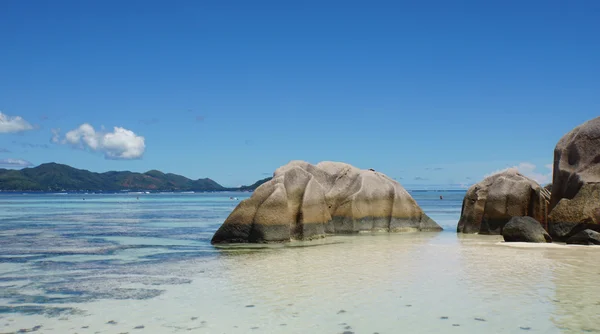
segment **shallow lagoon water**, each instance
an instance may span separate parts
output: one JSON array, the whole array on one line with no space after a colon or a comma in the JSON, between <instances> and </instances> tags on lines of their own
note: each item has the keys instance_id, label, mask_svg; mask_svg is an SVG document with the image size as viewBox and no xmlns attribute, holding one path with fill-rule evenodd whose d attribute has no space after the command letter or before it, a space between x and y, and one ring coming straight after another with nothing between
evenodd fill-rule
<instances>
[{"instance_id":1,"label":"shallow lagoon water","mask_svg":"<svg viewBox=\"0 0 600 334\"><path fill-rule=\"evenodd\" d=\"M497 236L457 235L454 230L460 214L463 192L412 192L413 196L430 216L445 228L446 232L336 236L316 241L253 247L212 247L209 242L213 233L238 202L229 197L246 198L248 193L186 194L53 195L49 194L0 194L0 333L14 333L24 329L44 333L395 333L403 332L443 333L568 333L600 331L600 288L597 283L600 272L600 247L552 245L506 244Z\"/></svg>"}]
</instances>

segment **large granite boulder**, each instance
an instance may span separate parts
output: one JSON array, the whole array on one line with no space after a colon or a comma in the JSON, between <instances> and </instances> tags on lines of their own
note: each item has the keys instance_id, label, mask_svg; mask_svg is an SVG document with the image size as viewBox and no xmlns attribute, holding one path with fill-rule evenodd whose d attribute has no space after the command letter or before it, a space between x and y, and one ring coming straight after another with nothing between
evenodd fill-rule
<instances>
[{"instance_id":1,"label":"large granite boulder","mask_svg":"<svg viewBox=\"0 0 600 334\"><path fill-rule=\"evenodd\" d=\"M571 199L561 199L548 216L549 222L549 231L552 236L558 240L564 241L576 234L586 229L600 231L600 183L590 183L582 186L575 197Z\"/></svg>"},{"instance_id":2,"label":"large granite boulder","mask_svg":"<svg viewBox=\"0 0 600 334\"><path fill-rule=\"evenodd\" d=\"M551 210L549 217L549 231L553 237L563 240L587 228L599 231L600 225L600 116L577 127L562 137L556 146L554 153L553 184L550 206Z\"/></svg>"},{"instance_id":3,"label":"large granite boulder","mask_svg":"<svg viewBox=\"0 0 600 334\"><path fill-rule=\"evenodd\" d=\"M322 237L328 234L342 233L375 232L442 231L441 227L426 215L411 196L400 184L381 173L371 170L361 170L345 163L333 162L322 162L316 165L301 161L293 161L276 170L272 179L255 190L251 197L241 202L228 217L212 238L212 243L240 243L283 242L295 239L309 239Z\"/></svg>"},{"instance_id":4,"label":"large granite boulder","mask_svg":"<svg viewBox=\"0 0 600 334\"><path fill-rule=\"evenodd\" d=\"M567 244L590 245L600 245L600 233L589 229L585 229L569 238L566 242Z\"/></svg>"},{"instance_id":5,"label":"large granite boulder","mask_svg":"<svg viewBox=\"0 0 600 334\"><path fill-rule=\"evenodd\" d=\"M502 234L503 226L513 217L529 216L540 222L542 227L546 229L548 203L550 198L550 192L531 179L519 173L517 169L512 168L488 177L468 189L463 201L460 219L457 228L458 233Z\"/></svg>"},{"instance_id":6,"label":"large granite boulder","mask_svg":"<svg viewBox=\"0 0 600 334\"><path fill-rule=\"evenodd\" d=\"M554 208L562 198L572 199L576 196L582 186L589 183L600 183L600 116L578 126L561 138L554 150L553 185L551 203L551 208Z\"/></svg>"},{"instance_id":7,"label":"large granite boulder","mask_svg":"<svg viewBox=\"0 0 600 334\"><path fill-rule=\"evenodd\" d=\"M526 216L524 217L512 217L502 230L503 239L507 242L524 242L543 243L552 242L552 238L550 236L538 221L531 217Z\"/></svg>"}]
</instances>

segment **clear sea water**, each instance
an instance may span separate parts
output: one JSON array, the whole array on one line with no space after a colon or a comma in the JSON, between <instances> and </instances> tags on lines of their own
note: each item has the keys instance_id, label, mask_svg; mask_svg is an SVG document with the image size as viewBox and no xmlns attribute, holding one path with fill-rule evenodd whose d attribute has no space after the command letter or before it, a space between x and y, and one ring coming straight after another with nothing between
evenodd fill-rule
<instances>
[{"instance_id":1,"label":"clear sea water","mask_svg":"<svg viewBox=\"0 0 600 334\"><path fill-rule=\"evenodd\" d=\"M239 201L250 195L246 193L179 194L73 194L0 194L0 333L36 332L41 333L386 333L559 333L600 332L600 247L553 245L506 244L497 236L457 235L455 231L464 192L416 192L412 194L426 213L447 230L439 233L387 234L331 237L317 241L254 247L216 248L210 245L210 237Z\"/></svg>"}]
</instances>

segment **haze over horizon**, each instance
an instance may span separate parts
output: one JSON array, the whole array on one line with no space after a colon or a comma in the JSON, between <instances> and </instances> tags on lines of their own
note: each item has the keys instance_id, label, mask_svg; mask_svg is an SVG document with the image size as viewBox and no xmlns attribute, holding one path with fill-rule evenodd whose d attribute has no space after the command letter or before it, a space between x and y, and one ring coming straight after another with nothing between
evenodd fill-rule
<instances>
[{"instance_id":1,"label":"haze over horizon","mask_svg":"<svg viewBox=\"0 0 600 334\"><path fill-rule=\"evenodd\" d=\"M600 115L600 35L600 1L498 1L490 2L468 1L458 4L442 1L414 4L304 1L299 3L269 1L193 2L126 1L82 2L74 1L38 2L2 1L0 5L0 168L24 168L52 161L96 172L123 170L142 172L155 169L196 179L208 177L227 187L251 184L291 160L342 161L363 168L374 168L406 185L459 187L477 182L486 175L512 166L543 184L551 181L553 150L558 140L575 126Z\"/></svg>"}]
</instances>

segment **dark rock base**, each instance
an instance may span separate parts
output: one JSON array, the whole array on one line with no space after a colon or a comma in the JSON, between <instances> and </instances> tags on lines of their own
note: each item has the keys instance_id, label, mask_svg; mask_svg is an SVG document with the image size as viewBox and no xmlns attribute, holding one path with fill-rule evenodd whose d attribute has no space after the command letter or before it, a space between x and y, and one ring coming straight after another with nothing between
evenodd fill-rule
<instances>
[{"instance_id":1,"label":"dark rock base","mask_svg":"<svg viewBox=\"0 0 600 334\"><path fill-rule=\"evenodd\" d=\"M506 242L524 242L543 243L552 242L552 239L539 222L533 218L529 217L514 217L503 227L502 234Z\"/></svg>"},{"instance_id":2,"label":"dark rock base","mask_svg":"<svg viewBox=\"0 0 600 334\"><path fill-rule=\"evenodd\" d=\"M583 231L588 229L593 231L600 232L600 224L586 223L579 223L557 222L550 222L549 225L549 233L554 240L561 241L565 242L566 241L573 236Z\"/></svg>"},{"instance_id":3,"label":"dark rock base","mask_svg":"<svg viewBox=\"0 0 600 334\"><path fill-rule=\"evenodd\" d=\"M438 232L444 230L428 217L424 215L421 219L368 217L357 219L352 219L345 217L335 217L327 223L296 223L288 225L259 225L231 224L223 225L219 231L214 235L211 241L212 244L241 243L273 243L288 242L292 240L309 240L321 238L328 235L343 234L354 234L364 232L390 232L394 233L411 232Z\"/></svg>"},{"instance_id":4,"label":"dark rock base","mask_svg":"<svg viewBox=\"0 0 600 334\"><path fill-rule=\"evenodd\" d=\"M600 245L600 233L589 229L586 229L576 234L569 238L566 242L567 244L590 245Z\"/></svg>"}]
</instances>

